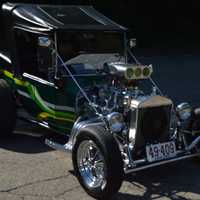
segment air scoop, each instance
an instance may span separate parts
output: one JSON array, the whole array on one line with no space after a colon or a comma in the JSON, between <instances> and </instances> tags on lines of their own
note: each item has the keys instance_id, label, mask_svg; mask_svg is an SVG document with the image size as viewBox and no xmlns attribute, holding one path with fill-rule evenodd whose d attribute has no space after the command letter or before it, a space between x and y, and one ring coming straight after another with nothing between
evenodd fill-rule
<instances>
[{"instance_id":1,"label":"air scoop","mask_svg":"<svg viewBox=\"0 0 200 200\"><path fill-rule=\"evenodd\" d=\"M115 76L125 77L127 80L142 79L146 79L150 77L153 71L153 69L152 65L141 65L129 64L118 62L114 62L112 63L106 63L104 66L104 70L108 73Z\"/></svg>"}]
</instances>

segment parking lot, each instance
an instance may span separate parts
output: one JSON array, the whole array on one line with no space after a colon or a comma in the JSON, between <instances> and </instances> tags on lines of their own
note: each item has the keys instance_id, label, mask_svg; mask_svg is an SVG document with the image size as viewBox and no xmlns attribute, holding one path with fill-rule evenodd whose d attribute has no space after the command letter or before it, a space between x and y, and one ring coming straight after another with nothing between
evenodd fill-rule
<instances>
[{"instance_id":1,"label":"parking lot","mask_svg":"<svg viewBox=\"0 0 200 200\"><path fill-rule=\"evenodd\" d=\"M73 169L70 155L53 150L47 147L44 143L44 136L40 132L45 132L45 130L39 130L26 124L23 127L19 126L11 139L1 140L0 145L0 200L81 200L91 200L92 198L87 195L80 186L73 174ZM191 199L195 200L200 199L200 161L193 159L155 168L133 174L127 177L122 186L120 191L114 199L118 200L149 199L163 200L168 199L177 199L175 200Z\"/></svg>"}]
</instances>

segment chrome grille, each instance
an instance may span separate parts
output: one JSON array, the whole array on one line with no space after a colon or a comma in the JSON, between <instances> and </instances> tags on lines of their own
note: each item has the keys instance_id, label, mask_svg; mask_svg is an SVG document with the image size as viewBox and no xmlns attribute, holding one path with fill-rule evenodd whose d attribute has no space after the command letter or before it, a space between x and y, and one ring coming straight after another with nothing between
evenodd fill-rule
<instances>
[{"instance_id":1,"label":"chrome grille","mask_svg":"<svg viewBox=\"0 0 200 200\"><path fill-rule=\"evenodd\" d=\"M167 141L169 138L169 129L170 123L171 109L171 105L167 105L169 106L150 107L144 108L139 108L137 112L137 123L136 138L135 143L137 147L141 147L150 144Z\"/></svg>"}]
</instances>

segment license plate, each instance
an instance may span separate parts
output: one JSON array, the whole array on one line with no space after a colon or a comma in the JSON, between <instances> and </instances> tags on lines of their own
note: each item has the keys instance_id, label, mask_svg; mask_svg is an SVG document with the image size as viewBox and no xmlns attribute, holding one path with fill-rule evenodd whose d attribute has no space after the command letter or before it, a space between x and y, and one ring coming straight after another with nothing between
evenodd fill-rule
<instances>
[{"instance_id":1,"label":"license plate","mask_svg":"<svg viewBox=\"0 0 200 200\"><path fill-rule=\"evenodd\" d=\"M146 149L147 159L150 163L151 162L167 159L173 157L177 156L176 155L176 149L175 142L167 142L165 143L161 143L153 145L150 145L146 146Z\"/></svg>"}]
</instances>

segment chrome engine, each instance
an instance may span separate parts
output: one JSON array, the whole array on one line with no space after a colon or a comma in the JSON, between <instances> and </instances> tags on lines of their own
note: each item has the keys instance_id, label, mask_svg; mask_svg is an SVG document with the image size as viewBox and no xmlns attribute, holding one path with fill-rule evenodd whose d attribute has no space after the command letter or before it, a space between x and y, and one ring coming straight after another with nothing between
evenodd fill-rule
<instances>
[{"instance_id":1,"label":"chrome engine","mask_svg":"<svg viewBox=\"0 0 200 200\"><path fill-rule=\"evenodd\" d=\"M82 95L77 95L76 106L77 112L87 120L94 117L94 113L93 108L98 111L105 120L106 121L111 132L116 135L122 143L128 143L137 155L142 155L142 150L147 145L161 142L168 141L170 136L170 124L172 104L171 100L162 96L158 95L156 89L153 87L150 94L146 94L143 90L139 89L139 85L133 74L133 78L127 79L128 70L133 69L129 66L122 66L118 64L111 64L110 71L109 70L109 66L106 66L106 70L108 74L106 81L106 84L96 85L84 89L91 102L87 102ZM143 70L148 67L142 66L136 66L136 70L140 69ZM137 79L139 79L138 75Z\"/></svg>"}]
</instances>

